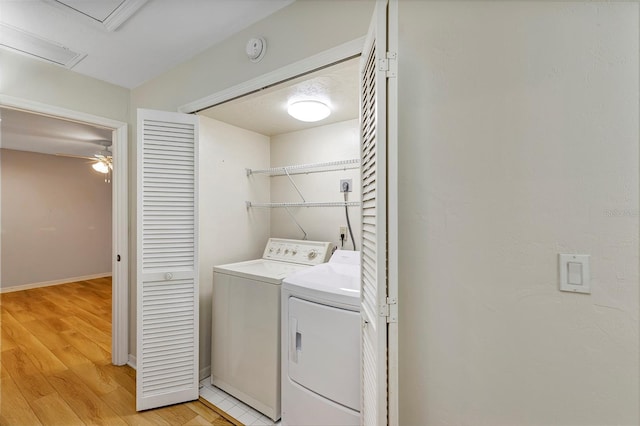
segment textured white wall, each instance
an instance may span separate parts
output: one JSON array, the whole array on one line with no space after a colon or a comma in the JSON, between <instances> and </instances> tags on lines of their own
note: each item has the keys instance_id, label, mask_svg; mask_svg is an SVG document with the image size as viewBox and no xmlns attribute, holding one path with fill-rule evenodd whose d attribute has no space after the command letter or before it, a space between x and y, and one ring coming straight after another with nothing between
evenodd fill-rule
<instances>
[{"instance_id":1,"label":"textured white wall","mask_svg":"<svg viewBox=\"0 0 640 426\"><path fill-rule=\"evenodd\" d=\"M199 164L200 189L198 196L199 204L200 316L200 369L210 367L211 355L211 319L213 266L228 263L251 259L260 258L269 235L270 210L256 209L247 209L244 201L268 202L270 198L269 182L268 178L254 181L246 176L245 168L268 168L270 151L269 138L265 136L229 125L206 117L200 117Z\"/></svg>"},{"instance_id":2,"label":"textured white wall","mask_svg":"<svg viewBox=\"0 0 640 426\"><path fill-rule=\"evenodd\" d=\"M638 75L639 30L637 2L446 2L400 1L400 36L398 81L400 86L400 189L400 425L635 425L639 424L638 240L639 108ZM557 253L591 254L592 295L571 294L558 291Z\"/></svg>"},{"instance_id":3,"label":"textured white wall","mask_svg":"<svg viewBox=\"0 0 640 426\"><path fill-rule=\"evenodd\" d=\"M332 161L359 158L359 130L358 119L322 126L306 130L271 137L271 167ZM349 194L349 201L360 201L360 188L359 169L347 170L291 176L307 201L344 201L343 194L339 192L340 179L352 178L354 191ZM330 241L340 248L339 230L341 226L347 226L344 208L330 207L322 208L294 208L290 210L307 233L309 240ZM303 234L284 209L273 209L271 216L271 233L273 237L301 239ZM302 200L286 176L267 178L255 175L254 179L271 179L271 202L298 202ZM357 249L360 250L360 207L349 207L349 215ZM344 248L349 250L353 248L350 236Z\"/></svg>"},{"instance_id":4,"label":"textured white wall","mask_svg":"<svg viewBox=\"0 0 640 426\"><path fill-rule=\"evenodd\" d=\"M104 182L104 175L95 172L85 160L27 152L2 149L0 154L1 190L1 283L3 289L16 286L42 283L94 275L111 273L111 185Z\"/></svg>"}]
</instances>

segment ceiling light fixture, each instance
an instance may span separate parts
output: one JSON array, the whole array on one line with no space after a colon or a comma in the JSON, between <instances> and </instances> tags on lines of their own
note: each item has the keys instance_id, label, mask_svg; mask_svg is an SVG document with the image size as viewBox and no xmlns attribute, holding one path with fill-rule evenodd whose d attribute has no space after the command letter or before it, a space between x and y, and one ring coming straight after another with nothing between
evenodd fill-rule
<instances>
[{"instance_id":1,"label":"ceiling light fixture","mask_svg":"<svg viewBox=\"0 0 640 426\"><path fill-rule=\"evenodd\" d=\"M92 165L92 168L96 171L104 174L108 173L110 169L108 165L104 162L102 161L98 161Z\"/></svg>"},{"instance_id":2,"label":"ceiling light fixture","mask_svg":"<svg viewBox=\"0 0 640 426\"><path fill-rule=\"evenodd\" d=\"M322 120L329 116L331 112L329 106L322 102L314 100L305 100L291 103L288 108L288 114L300 121L310 122L314 122Z\"/></svg>"}]
</instances>

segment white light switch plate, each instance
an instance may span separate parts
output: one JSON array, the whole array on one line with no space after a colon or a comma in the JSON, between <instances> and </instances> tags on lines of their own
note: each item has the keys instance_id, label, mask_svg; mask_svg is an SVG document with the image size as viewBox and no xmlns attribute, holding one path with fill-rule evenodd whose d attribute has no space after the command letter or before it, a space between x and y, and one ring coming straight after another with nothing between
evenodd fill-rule
<instances>
[{"instance_id":1,"label":"white light switch plate","mask_svg":"<svg viewBox=\"0 0 640 426\"><path fill-rule=\"evenodd\" d=\"M560 289L562 291L582 293L591 293L590 284L590 267L589 263L590 255L566 254L559 254Z\"/></svg>"}]
</instances>

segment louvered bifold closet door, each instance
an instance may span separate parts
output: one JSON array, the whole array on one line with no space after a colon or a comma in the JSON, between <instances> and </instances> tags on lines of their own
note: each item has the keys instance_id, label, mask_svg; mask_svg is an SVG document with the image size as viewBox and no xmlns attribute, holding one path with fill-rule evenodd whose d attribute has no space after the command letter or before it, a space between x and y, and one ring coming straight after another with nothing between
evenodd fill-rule
<instances>
[{"instance_id":1,"label":"louvered bifold closet door","mask_svg":"<svg viewBox=\"0 0 640 426\"><path fill-rule=\"evenodd\" d=\"M137 411L198 399L198 330L197 159L198 122L196 116L147 110L138 110L138 152L137 277Z\"/></svg>"},{"instance_id":2,"label":"louvered bifold closet door","mask_svg":"<svg viewBox=\"0 0 640 426\"><path fill-rule=\"evenodd\" d=\"M386 46L386 3L378 1L361 60L360 75L361 105L361 161L362 207L361 309L362 321L362 352L363 356L362 375L362 424L369 426L387 425L387 321L384 311L387 296L386 235L386 73L379 71L380 59L385 58Z\"/></svg>"}]
</instances>

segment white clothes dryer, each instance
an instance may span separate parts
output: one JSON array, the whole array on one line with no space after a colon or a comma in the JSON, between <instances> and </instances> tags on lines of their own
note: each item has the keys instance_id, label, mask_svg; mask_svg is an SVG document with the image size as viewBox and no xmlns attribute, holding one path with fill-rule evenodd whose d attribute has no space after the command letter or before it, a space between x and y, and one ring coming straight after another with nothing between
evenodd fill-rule
<instances>
[{"instance_id":1,"label":"white clothes dryer","mask_svg":"<svg viewBox=\"0 0 640 426\"><path fill-rule=\"evenodd\" d=\"M280 376L280 302L282 280L292 273L326 262L331 253L332 243L270 238L266 246L262 258L237 263L215 266L213 270L212 313L212 342L211 383L269 417L275 421L280 418L281 395Z\"/></svg>"},{"instance_id":2,"label":"white clothes dryer","mask_svg":"<svg viewBox=\"0 0 640 426\"><path fill-rule=\"evenodd\" d=\"M297 272L284 279L282 288L282 426L325 425L360 425L361 341L360 292L360 252L337 250L327 263Z\"/></svg>"}]
</instances>

